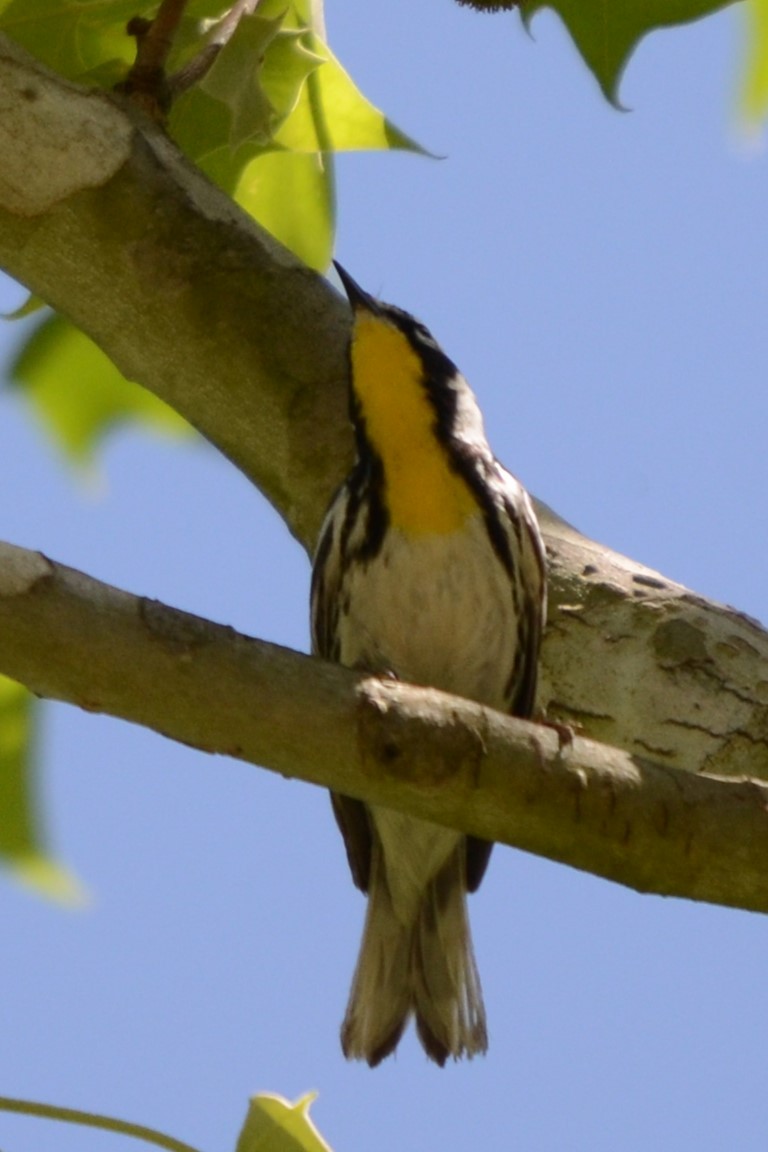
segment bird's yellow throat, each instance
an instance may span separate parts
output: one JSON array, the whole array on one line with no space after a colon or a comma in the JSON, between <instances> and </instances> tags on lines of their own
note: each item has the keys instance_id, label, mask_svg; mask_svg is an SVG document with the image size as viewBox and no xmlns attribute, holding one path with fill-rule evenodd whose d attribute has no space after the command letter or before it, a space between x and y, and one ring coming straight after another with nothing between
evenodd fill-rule
<instances>
[{"instance_id":1,"label":"bird's yellow throat","mask_svg":"<svg viewBox=\"0 0 768 1152\"><path fill-rule=\"evenodd\" d=\"M435 433L435 411L425 391L424 365L404 334L392 324L370 313L358 310L353 331L351 361L353 387L361 409L369 442L382 460L385 478L385 499L392 526L413 534L441 534L458 530L470 516L478 511L476 502L464 480L451 466L447 450Z\"/></svg>"}]
</instances>

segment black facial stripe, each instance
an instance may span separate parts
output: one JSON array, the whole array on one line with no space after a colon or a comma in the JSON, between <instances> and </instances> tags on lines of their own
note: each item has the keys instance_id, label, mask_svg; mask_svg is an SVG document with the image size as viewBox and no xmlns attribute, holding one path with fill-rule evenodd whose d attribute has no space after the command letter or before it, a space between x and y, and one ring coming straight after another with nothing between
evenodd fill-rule
<instances>
[{"instance_id":1,"label":"black facial stripe","mask_svg":"<svg viewBox=\"0 0 768 1152\"><path fill-rule=\"evenodd\" d=\"M504 526L504 519L495 498L495 487L489 474L488 461L478 457L477 449L453 440L451 446L450 457L452 465L463 478L473 493L483 514L491 543L498 558L510 576L513 588L516 587L516 565L509 536ZM504 512L514 531L519 543L520 539L520 523L516 508L508 501L504 501Z\"/></svg>"},{"instance_id":2,"label":"black facial stripe","mask_svg":"<svg viewBox=\"0 0 768 1152\"><path fill-rule=\"evenodd\" d=\"M313 566L311 586L311 625L313 645L313 651L326 658L337 659L338 647L337 636L337 609L336 598L330 595L328 584L332 559L336 522L332 518L328 523L319 543Z\"/></svg>"},{"instance_id":3,"label":"black facial stripe","mask_svg":"<svg viewBox=\"0 0 768 1152\"><path fill-rule=\"evenodd\" d=\"M349 558L366 560L378 555L389 523L389 516L384 500L384 470L380 459L368 446L363 457L359 458L348 480L349 497L341 533L340 544L341 554ZM352 547L350 542L355 528L365 508L367 519L362 543Z\"/></svg>"}]
</instances>

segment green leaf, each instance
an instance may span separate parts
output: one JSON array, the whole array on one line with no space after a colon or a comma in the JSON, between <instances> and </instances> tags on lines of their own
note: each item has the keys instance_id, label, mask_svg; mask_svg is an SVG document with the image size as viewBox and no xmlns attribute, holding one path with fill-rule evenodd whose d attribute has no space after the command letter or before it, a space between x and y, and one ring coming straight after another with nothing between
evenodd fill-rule
<instances>
[{"instance_id":1,"label":"green leaf","mask_svg":"<svg viewBox=\"0 0 768 1152\"><path fill-rule=\"evenodd\" d=\"M264 90L277 113L277 128L295 108L304 94L304 82L324 62L324 57L311 49L313 35L305 28L284 28L280 36L276 37L264 62L263 75Z\"/></svg>"},{"instance_id":2,"label":"green leaf","mask_svg":"<svg viewBox=\"0 0 768 1152\"><path fill-rule=\"evenodd\" d=\"M749 0L745 9L747 15L748 27L747 35L748 55L742 87L741 100L742 112L749 123L756 125L768 113L768 0Z\"/></svg>"},{"instance_id":3,"label":"green leaf","mask_svg":"<svg viewBox=\"0 0 768 1152\"><path fill-rule=\"evenodd\" d=\"M284 147L299 151L332 151L400 149L431 156L422 146L395 126L384 114L365 98L330 50L319 38L312 34L307 42L316 59L325 61L309 78L293 111L276 133L276 142Z\"/></svg>"},{"instance_id":4,"label":"green leaf","mask_svg":"<svg viewBox=\"0 0 768 1152\"><path fill-rule=\"evenodd\" d=\"M170 130L182 149L250 214L311 267L324 272L331 260L335 226L334 150L401 148L426 154L424 149L390 122L361 93L330 51L307 25L305 7L300 0L262 0L258 17L242 22L202 84L179 99L171 115Z\"/></svg>"},{"instance_id":5,"label":"green leaf","mask_svg":"<svg viewBox=\"0 0 768 1152\"><path fill-rule=\"evenodd\" d=\"M189 425L176 413L151 393L124 378L101 350L86 336L60 316L49 316L33 333L11 366L9 375L12 383L22 389L32 408L59 446L75 463L89 462L95 449L105 434L117 424L132 420L160 433L178 435L190 432Z\"/></svg>"},{"instance_id":6,"label":"green leaf","mask_svg":"<svg viewBox=\"0 0 768 1152\"><path fill-rule=\"evenodd\" d=\"M32 827L35 823L29 787L31 758L30 754L34 700L23 686L4 676L0 676L0 852L8 858L19 858L34 850L37 841Z\"/></svg>"},{"instance_id":7,"label":"green leaf","mask_svg":"<svg viewBox=\"0 0 768 1152\"><path fill-rule=\"evenodd\" d=\"M245 169L235 190L235 199L272 234L309 266L320 272L325 271L331 261L335 229L335 200L332 155L271 152L256 158Z\"/></svg>"},{"instance_id":8,"label":"green leaf","mask_svg":"<svg viewBox=\"0 0 768 1152\"><path fill-rule=\"evenodd\" d=\"M302 43L302 32L297 30L280 31L286 15L284 11L271 20L257 15L241 17L234 35L222 49L210 71L201 81L199 88L222 103L229 112L230 125L226 141L232 149L249 140L261 146L270 145L276 128L296 104L305 78L322 61L305 49Z\"/></svg>"},{"instance_id":9,"label":"green leaf","mask_svg":"<svg viewBox=\"0 0 768 1152\"><path fill-rule=\"evenodd\" d=\"M48 66L70 79L75 79L114 58L129 62L135 53L135 43L124 30L132 15L147 15L153 5L141 0L10 0L0 14L0 28Z\"/></svg>"},{"instance_id":10,"label":"green leaf","mask_svg":"<svg viewBox=\"0 0 768 1152\"><path fill-rule=\"evenodd\" d=\"M545 6L551 7L561 17L586 63L595 76L607 99L618 106L618 89L622 73L633 51L642 37L654 29L690 22L723 8L734 0L521 0L521 14L525 23L529 24L536 12Z\"/></svg>"},{"instance_id":11,"label":"green leaf","mask_svg":"<svg viewBox=\"0 0 768 1152\"><path fill-rule=\"evenodd\" d=\"M50 858L42 844L37 811L33 753L34 731L38 713L38 703L22 685L0 675L0 856L11 868L16 878L49 898L69 903L80 902L83 897L82 891L74 877Z\"/></svg>"},{"instance_id":12,"label":"green leaf","mask_svg":"<svg viewBox=\"0 0 768 1152\"><path fill-rule=\"evenodd\" d=\"M322 1139L309 1116L309 1108L317 1093L309 1093L292 1104L282 1097L264 1093L251 1098L247 1115L237 1143L236 1152L331 1152L329 1145Z\"/></svg>"},{"instance_id":13,"label":"green leaf","mask_svg":"<svg viewBox=\"0 0 768 1152\"><path fill-rule=\"evenodd\" d=\"M78 80L89 77L109 86L122 76L135 57L135 40L126 33L126 25L133 16L153 17L157 13L158 0L8 0L4 3L0 0L0 28L45 64L70 79ZM193 45L201 42L200 19L218 17L229 5L228 0L191 0L177 34L169 63L172 70L188 55Z\"/></svg>"},{"instance_id":14,"label":"green leaf","mask_svg":"<svg viewBox=\"0 0 768 1152\"><path fill-rule=\"evenodd\" d=\"M304 46L305 30L283 27L287 12L284 7L278 14L268 19L260 16L242 17L233 35L223 47L210 71L197 86L180 97L172 111L170 125L172 134L187 155L198 162L215 151L226 148L231 159L235 185L242 169L256 154L272 147L275 130L297 104L305 78L323 61Z\"/></svg>"}]
</instances>

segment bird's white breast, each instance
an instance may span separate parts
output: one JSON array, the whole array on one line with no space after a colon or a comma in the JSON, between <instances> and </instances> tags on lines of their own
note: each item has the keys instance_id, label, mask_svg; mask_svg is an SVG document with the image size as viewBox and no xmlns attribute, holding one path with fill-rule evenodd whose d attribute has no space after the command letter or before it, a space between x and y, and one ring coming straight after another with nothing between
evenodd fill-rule
<instances>
[{"instance_id":1,"label":"bird's white breast","mask_svg":"<svg viewBox=\"0 0 768 1152\"><path fill-rule=\"evenodd\" d=\"M517 622L510 578L491 545L482 516L478 512L456 532L411 535L390 527L380 552L364 566L355 564L344 585L339 626L341 663L391 673L408 682L440 688L500 708L505 706L504 693L515 658Z\"/></svg>"}]
</instances>

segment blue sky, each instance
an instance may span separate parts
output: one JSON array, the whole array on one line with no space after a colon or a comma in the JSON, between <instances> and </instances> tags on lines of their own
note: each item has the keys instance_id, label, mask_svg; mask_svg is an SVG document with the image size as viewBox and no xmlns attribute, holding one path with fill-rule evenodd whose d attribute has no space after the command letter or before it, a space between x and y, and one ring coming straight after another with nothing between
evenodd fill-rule
<instances>
[{"instance_id":1,"label":"blue sky","mask_svg":"<svg viewBox=\"0 0 768 1152\"><path fill-rule=\"evenodd\" d=\"M519 852L500 848L470 910L489 1016L491 1049L486 1059L437 1070L407 1034L396 1058L375 1071L343 1062L336 1039L364 917L324 793L238 763L204 756L131 726L49 705L43 729L43 796L51 842L92 893L84 912L61 911L0 880L0 1092L111 1113L166 1130L208 1152L232 1147L250 1092L321 1093L312 1115L336 1151L516 1149L526 1152L764 1151L768 1137L764 1069L768 1044L768 922L755 915L640 895ZM587 534L706 594L768 620L768 557L763 506L768 477L766 155L737 132L733 110L742 23L734 12L644 41L621 86L627 114L608 107L553 15L540 15L529 39L515 16L490 18L435 0L369 5L327 0L328 39L365 92L404 129L445 160L367 154L340 158L338 256L361 283L424 319L477 390L495 451L534 492ZM309 562L258 493L208 446L175 446L128 431L111 436L94 475L75 478L12 394L0 394L0 538L39 549L97 577L296 648L306 649ZM2 1152L119 1148L121 1139L0 1116ZM4 283L0 306L10 308L21 295ZM0 331L4 348L17 338L12 328Z\"/></svg>"}]
</instances>

